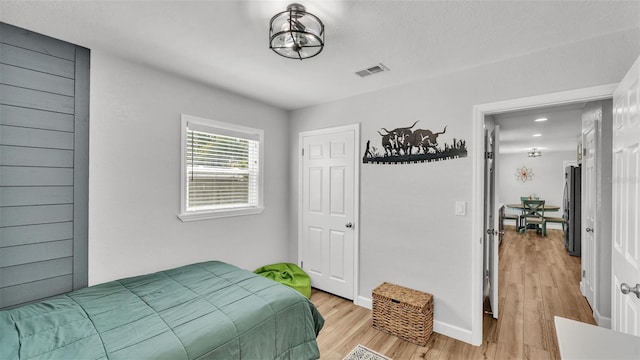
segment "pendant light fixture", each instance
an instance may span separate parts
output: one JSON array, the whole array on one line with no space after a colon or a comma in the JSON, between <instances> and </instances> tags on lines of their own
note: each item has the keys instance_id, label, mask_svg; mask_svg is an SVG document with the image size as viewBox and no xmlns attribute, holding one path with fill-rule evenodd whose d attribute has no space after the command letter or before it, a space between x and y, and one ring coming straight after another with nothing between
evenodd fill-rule
<instances>
[{"instance_id":1,"label":"pendant light fixture","mask_svg":"<svg viewBox=\"0 0 640 360\"><path fill-rule=\"evenodd\" d=\"M538 157L542 155L540 151L536 148L532 148L532 152L531 150L528 154L528 157Z\"/></svg>"},{"instance_id":2,"label":"pendant light fixture","mask_svg":"<svg viewBox=\"0 0 640 360\"><path fill-rule=\"evenodd\" d=\"M304 6L300 4L294 3L288 6L287 10L273 16L270 22L269 36L270 40L270 48L275 52L283 57L302 60L316 56L321 52L324 46L324 26L321 20L313 14L307 12Z\"/></svg>"}]
</instances>

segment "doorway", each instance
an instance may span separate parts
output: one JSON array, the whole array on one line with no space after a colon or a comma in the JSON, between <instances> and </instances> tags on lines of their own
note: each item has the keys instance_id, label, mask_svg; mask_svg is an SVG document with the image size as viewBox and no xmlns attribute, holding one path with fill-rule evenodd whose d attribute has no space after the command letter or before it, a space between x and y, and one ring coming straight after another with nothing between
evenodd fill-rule
<instances>
[{"instance_id":1,"label":"doorway","mask_svg":"<svg viewBox=\"0 0 640 360\"><path fill-rule=\"evenodd\" d=\"M484 280L483 257L483 239L486 232L484 218L485 195L484 188L485 155L484 150L484 126L485 116L513 111L580 102L599 100L612 97L616 84L606 85L537 96L474 106L473 127L474 160L473 173L474 185L473 192L474 196L473 207L474 211L472 244L473 250L472 266L474 275L472 297L473 295L472 343L478 345L482 343L483 309L484 294L483 289Z\"/></svg>"},{"instance_id":2,"label":"doorway","mask_svg":"<svg viewBox=\"0 0 640 360\"><path fill-rule=\"evenodd\" d=\"M310 275L312 287L352 300L356 298L358 283L359 198L359 153L355 144L359 144L359 124L304 132L299 133L301 152L299 167L299 177L300 187L298 254L299 264Z\"/></svg>"}]
</instances>

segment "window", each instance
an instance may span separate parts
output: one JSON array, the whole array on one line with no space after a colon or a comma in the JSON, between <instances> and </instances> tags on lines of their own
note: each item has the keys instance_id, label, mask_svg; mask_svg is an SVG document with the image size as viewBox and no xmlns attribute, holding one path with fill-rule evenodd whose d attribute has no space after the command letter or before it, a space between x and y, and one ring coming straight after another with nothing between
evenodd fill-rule
<instances>
[{"instance_id":1,"label":"window","mask_svg":"<svg viewBox=\"0 0 640 360\"><path fill-rule=\"evenodd\" d=\"M197 220L220 217L261 213L262 209L262 175L263 131L261 130L204 119L182 114L182 147L181 212L178 217L183 221Z\"/></svg>"}]
</instances>

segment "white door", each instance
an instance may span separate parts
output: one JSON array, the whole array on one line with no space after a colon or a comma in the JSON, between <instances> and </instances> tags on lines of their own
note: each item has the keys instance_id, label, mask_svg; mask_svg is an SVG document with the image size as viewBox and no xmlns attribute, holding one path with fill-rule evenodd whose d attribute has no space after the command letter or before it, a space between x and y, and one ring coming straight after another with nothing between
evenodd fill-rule
<instances>
[{"instance_id":1,"label":"white door","mask_svg":"<svg viewBox=\"0 0 640 360\"><path fill-rule=\"evenodd\" d=\"M640 111L640 58L638 58L614 92L613 108L613 191L612 208L613 212L612 281L612 325L614 330L634 335L640 336L640 297L640 265Z\"/></svg>"},{"instance_id":2,"label":"white door","mask_svg":"<svg viewBox=\"0 0 640 360\"><path fill-rule=\"evenodd\" d=\"M301 173L301 219L299 249L300 262L303 269L310 275L312 287L349 299L354 299L354 281L357 232L356 213L357 161L355 157L355 144L359 137L357 127L351 126L303 133L299 134L302 147Z\"/></svg>"},{"instance_id":3,"label":"white door","mask_svg":"<svg viewBox=\"0 0 640 360\"><path fill-rule=\"evenodd\" d=\"M592 123L590 127L583 133L583 144L584 154L583 158L584 176L584 184L582 193L583 197L583 217L584 224L582 231L582 257L581 262L583 273L581 288L592 309L596 309L594 301L597 262L595 249L596 235L595 229L597 225L596 218L596 138L596 124Z\"/></svg>"},{"instance_id":4,"label":"white door","mask_svg":"<svg viewBox=\"0 0 640 360\"><path fill-rule=\"evenodd\" d=\"M499 127L497 124L491 133L486 135L485 151L487 155L485 162L485 240L484 244L485 258L485 295L488 292L489 299L491 306L493 317L498 319L498 280L499 272L498 265L499 261L498 256L498 252L501 235L500 230L500 222L497 191L497 164L499 133Z\"/></svg>"}]
</instances>

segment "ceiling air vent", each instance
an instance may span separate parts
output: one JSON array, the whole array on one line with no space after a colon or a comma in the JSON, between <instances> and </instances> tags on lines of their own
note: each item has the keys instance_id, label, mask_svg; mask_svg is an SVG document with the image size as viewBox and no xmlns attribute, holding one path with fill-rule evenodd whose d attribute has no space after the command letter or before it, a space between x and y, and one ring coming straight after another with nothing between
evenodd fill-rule
<instances>
[{"instance_id":1,"label":"ceiling air vent","mask_svg":"<svg viewBox=\"0 0 640 360\"><path fill-rule=\"evenodd\" d=\"M380 64L363 70L357 71L355 74L359 75L360 77L364 77L375 74L387 71L390 69L381 63L378 63Z\"/></svg>"}]
</instances>

